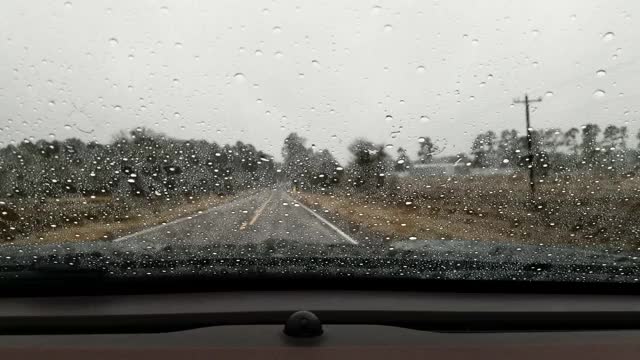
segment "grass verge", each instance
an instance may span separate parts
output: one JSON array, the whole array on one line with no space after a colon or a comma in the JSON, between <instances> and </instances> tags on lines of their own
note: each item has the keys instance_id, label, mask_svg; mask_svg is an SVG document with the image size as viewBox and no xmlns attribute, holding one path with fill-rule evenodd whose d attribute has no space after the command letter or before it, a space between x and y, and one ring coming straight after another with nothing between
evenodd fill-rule
<instances>
[{"instance_id":1,"label":"grass verge","mask_svg":"<svg viewBox=\"0 0 640 360\"><path fill-rule=\"evenodd\" d=\"M511 176L471 177L456 178L432 177L421 179L398 179L394 186L386 189L366 192L335 189L322 193L300 193L295 196L309 206L322 207L349 224L352 231L365 228L387 240L431 239L491 240L523 244L579 245L585 247L606 247L638 250L640 242L640 184L637 178L601 178L592 176L572 177L549 177L538 184L538 190L534 198L530 197L526 180L522 175Z\"/></svg>"}]
</instances>

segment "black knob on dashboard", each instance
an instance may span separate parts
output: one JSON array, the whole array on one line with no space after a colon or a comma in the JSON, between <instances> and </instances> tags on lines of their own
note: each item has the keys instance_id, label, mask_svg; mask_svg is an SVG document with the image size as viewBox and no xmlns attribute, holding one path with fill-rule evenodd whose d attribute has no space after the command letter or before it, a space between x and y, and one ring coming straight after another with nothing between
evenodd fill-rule
<instances>
[{"instance_id":1,"label":"black knob on dashboard","mask_svg":"<svg viewBox=\"0 0 640 360\"><path fill-rule=\"evenodd\" d=\"M292 314L287 320L285 324L284 331L285 334L291 337L303 338L316 337L323 334L322 324L317 316L311 312L307 311L299 311Z\"/></svg>"}]
</instances>

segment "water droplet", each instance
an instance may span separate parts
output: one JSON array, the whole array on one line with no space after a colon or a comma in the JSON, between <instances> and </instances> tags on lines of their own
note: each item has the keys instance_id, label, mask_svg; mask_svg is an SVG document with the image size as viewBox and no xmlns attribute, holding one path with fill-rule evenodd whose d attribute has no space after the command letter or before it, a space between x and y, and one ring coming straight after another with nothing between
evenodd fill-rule
<instances>
[{"instance_id":1,"label":"water droplet","mask_svg":"<svg viewBox=\"0 0 640 360\"><path fill-rule=\"evenodd\" d=\"M613 40L615 37L615 33L611 32L606 32L602 37L603 40L608 42L609 41Z\"/></svg>"},{"instance_id":2,"label":"water droplet","mask_svg":"<svg viewBox=\"0 0 640 360\"><path fill-rule=\"evenodd\" d=\"M472 45L477 46L479 44L479 40L478 39L474 39L471 41Z\"/></svg>"},{"instance_id":3,"label":"water droplet","mask_svg":"<svg viewBox=\"0 0 640 360\"><path fill-rule=\"evenodd\" d=\"M430 120L430 118L428 116L424 115L423 114L420 118L420 122L425 123L429 122Z\"/></svg>"},{"instance_id":4,"label":"water droplet","mask_svg":"<svg viewBox=\"0 0 640 360\"><path fill-rule=\"evenodd\" d=\"M64 3L64 6L67 8L71 8L72 6L72 2L68 1Z\"/></svg>"},{"instance_id":5,"label":"water droplet","mask_svg":"<svg viewBox=\"0 0 640 360\"><path fill-rule=\"evenodd\" d=\"M419 73L424 73L425 71L425 67L421 65L417 67L416 70Z\"/></svg>"},{"instance_id":6,"label":"water droplet","mask_svg":"<svg viewBox=\"0 0 640 360\"><path fill-rule=\"evenodd\" d=\"M371 10L372 15L376 15L379 14L380 10L381 10L381 6L377 5L376 5L372 7L372 12Z\"/></svg>"},{"instance_id":7,"label":"water droplet","mask_svg":"<svg viewBox=\"0 0 640 360\"><path fill-rule=\"evenodd\" d=\"M419 137L418 140L419 143L423 143L427 140L423 137Z\"/></svg>"},{"instance_id":8,"label":"water droplet","mask_svg":"<svg viewBox=\"0 0 640 360\"><path fill-rule=\"evenodd\" d=\"M388 24L384 25L384 31L387 32L391 32L393 29L392 25Z\"/></svg>"},{"instance_id":9,"label":"water droplet","mask_svg":"<svg viewBox=\"0 0 640 360\"><path fill-rule=\"evenodd\" d=\"M174 118L178 119L179 118L181 117L181 114L178 112L174 112Z\"/></svg>"},{"instance_id":10,"label":"water droplet","mask_svg":"<svg viewBox=\"0 0 640 360\"><path fill-rule=\"evenodd\" d=\"M115 111L119 111L121 110L121 106L119 105L114 105L113 108Z\"/></svg>"},{"instance_id":11,"label":"water droplet","mask_svg":"<svg viewBox=\"0 0 640 360\"><path fill-rule=\"evenodd\" d=\"M167 6L162 6L160 9L160 11L164 14L168 14L169 12L169 10Z\"/></svg>"},{"instance_id":12,"label":"water droplet","mask_svg":"<svg viewBox=\"0 0 640 360\"><path fill-rule=\"evenodd\" d=\"M390 115L386 115L385 117L385 121L389 122L393 121L393 117Z\"/></svg>"},{"instance_id":13,"label":"water droplet","mask_svg":"<svg viewBox=\"0 0 640 360\"><path fill-rule=\"evenodd\" d=\"M258 50L255 51L255 55L258 56L262 56L263 54L263 52L262 51L258 49Z\"/></svg>"},{"instance_id":14,"label":"water droplet","mask_svg":"<svg viewBox=\"0 0 640 360\"><path fill-rule=\"evenodd\" d=\"M71 130L72 126L71 128L71 125L65 124L64 127L65 130Z\"/></svg>"},{"instance_id":15,"label":"water droplet","mask_svg":"<svg viewBox=\"0 0 640 360\"><path fill-rule=\"evenodd\" d=\"M606 94L606 92L600 89L597 89L593 94L594 97L597 98L603 98Z\"/></svg>"},{"instance_id":16,"label":"water droplet","mask_svg":"<svg viewBox=\"0 0 640 360\"><path fill-rule=\"evenodd\" d=\"M508 159L503 159L502 163L503 162L505 164L509 163L510 160Z\"/></svg>"},{"instance_id":17,"label":"water droplet","mask_svg":"<svg viewBox=\"0 0 640 360\"><path fill-rule=\"evenodd\" d=\"M282 27L277 26L273 27L273 29L272 29L274 34L278 34L281 33L282 29L280 28Z\"/></svg>"},{"instance_id":18,"label":"water droplet","mask_svg":"<svg viewBox=\"0 0 640 360\"><path fill-rule=\"evenodd\" d=\"M312 60L312 62L311 62L314 67L318 68L320 67L320 63L316 60Z\"/></svg>"},{"instance_id":19,"label":"water droplet","mask_svg":"<svg viewBox=\"0 0 640 360\"><path fill-rule=\"evenodd\" d=\"M183 46L184 45L180 42L176 42L174 45L176 48L181 49Z\"/></svg>"},{"instance_id":20,"label":"water droplet","mask_svg":"<svg viewBox=\"0 0 640 360\"><path fill-rule=\"evenodd\" d=\"M237 73L233 75L235 82L241 83L245 81L246 79L245 75L242 73Z\"/></svg>"},{"instance_id":21,"label":"water droplet","mask_svg":"<svg viewBox=\"0 0 640 360\"><path fill-rule=\"evenodd\" d=\"M118 39L114 37L113 37L108 40L110 45L113 46L117 46L119 43Z\"/></svg>"},{"instance_id":22,"label":"water droplet","mask_svg":"<svg viewBox=\"0 0 640 360\"><path fill-rule=\"evenodd\" d=\"M283 57L283 53L281 51L277 51L274 53L274 57L277 59L281 59Z\"/></svg>"},{"instance_id":23,"label":"water droplet","mask_svg":"<svg viewBox=\"0 0 640 360\"><path fill-rule=\"evenodd\" d=\"M55 106L56 104L55 100L50 100L48 103L49 106Z\"/></svg>"},{"instance_id":24,"label":"water droplet","mask_svg":"<svg viewBox=\"0 0 640 360\"><path fill-rule=\"evenodd\" d=\"M599 77L603 77L607 75L606 71L601 69L596 72L596 76Z\"/></svg>"},{"instance_id":25,"label":"water droplet","mask_svg":"<svg viewBox=\"0 0 640 360\"><path fill-rule=\"evenodd\" d=\"M555 94L551 91L547 91L545 94L546 97L553 97L554 95Z\"/></svg>"}]
</instances>

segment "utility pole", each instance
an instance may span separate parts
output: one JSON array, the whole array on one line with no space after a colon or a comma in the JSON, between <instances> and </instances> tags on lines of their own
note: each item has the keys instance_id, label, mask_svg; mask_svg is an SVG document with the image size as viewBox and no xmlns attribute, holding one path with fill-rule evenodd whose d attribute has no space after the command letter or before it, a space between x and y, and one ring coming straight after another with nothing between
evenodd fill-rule
<instances>
[{"instance_id":1,"label":"utility pole","mask_svg":"<svg viewBox=\"0 0 640 360\"><path fill-rule=\"evenodd\" d=\"M534 153L533 148L532 129L530 123L530 116L529 103L542 102L542 98L540 97L536 99L530 100L527 94L525 94L524 100L514 99L514 103L519 104L525 104L526 125L527 133L528 164L529 170L529 180L530 188L532 199L534 199L535 190L534 163Z\"/></svg>"}]
</instances>

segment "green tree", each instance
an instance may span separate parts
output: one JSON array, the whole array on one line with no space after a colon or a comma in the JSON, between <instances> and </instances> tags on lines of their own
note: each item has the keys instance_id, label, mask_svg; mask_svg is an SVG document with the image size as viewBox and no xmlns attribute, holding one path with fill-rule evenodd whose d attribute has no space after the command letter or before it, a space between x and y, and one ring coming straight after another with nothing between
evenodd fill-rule
<instances>
[{"instance_id":1,"label":"green tree","mask_svg":"<svg viewBox=\"0 0 640 360\"><path fill-rule=\"evenodd\" d=\"M400 172L402 172L408 170L411 166L411 160L408 155L406 149L402 148L404 147L400 147L396 150L398 155L394 166L394 170Z\"/></svg>"},{"instance_id":2,"label":"green tree","mask_svg":"<svg viewBox=\"0 0 640 360\"><path fill-rule=\"evenodd\" d=\"M580 146L579 147L578 134L580 133L579 129L578 129L574 127L565 132L563 136L564 141L563 142L564 146L565 146L576 156L578 155Z\"/></svg>"},{"instance_id":3,"label":"green tree","mask_svg":"<svg viewBox=\"0 0 640 360\"><path fill-rule=\"evenodd\" d=\"M282 150L282 155L284 159L283 168L286 177L291 180L294 187L305 186L305 180L312 151L305 147L306 139L300 136L296 133L291 133L285 138Z\"/></svg>"},{"instance_id":4,"label":"green tree","mask_svg":"<svg viewBox=\"0 0 640 360\"><path fill-rule=\"evenodd\" d=\"M419 145L418 158L421 163L428 163L432 161L433 155L437 153L439 149L438 148L429 137L419 137Z\"/></svg>"},{"instance_id":5,"label":"green tree","mask_svg":"<svg viewBox=\"0 0 640 360\"><path fill-rule=\"evenodd\" d=\"M510 130L503 130L501 133L497 148L497 154L498 159L502 161L502 164L507 164L510 166L514 166L517 164L520 157L522 153L518 139L518 134L516 130L512 129Z\"/></svg>"},{"instance_id":6,"label":"green tree","mask_svg":"<svg viewBox=\"0 0 640 360\"><path fill-rule=\"evenodd\" d=\"M599 135L601 131L600 127L596 124L588 124L582 127L582 142L581 147L583 162L585 165L591 168L595 167L598 160L599 142Z\"/></svg>"},{"instance_id":7,"label":"green tree","mask_svg":"<svg viewBox=\"0 0 640 360\"><path fill-rule=\"evenodd\" d=\"M384 149L384 145L380 144L375 144L364 139L356 139L349 147L349 151L353 154L353 159L349 166L352 184L357 187L361 187L366 189L374 187L379 188L385 185L385 178L391 167L391 162L389 156Z\"/></svg>"},{"instance_id":8,"label":"green tree","mask_svg":"<svg viewBox=\"0 0 640 360\"><path fill-rule=\"evenodd\" d=\"M495 132L491 131L487 131L476 136L472 145L471 152L474 156L472 163L474 167L487 167L491 166L496 165L496 148L495 144L496 140L496 136Z\"/></svg>"}]
</instances>

